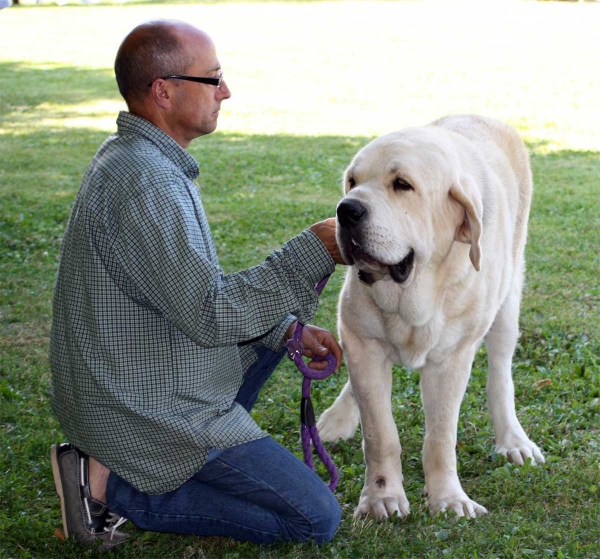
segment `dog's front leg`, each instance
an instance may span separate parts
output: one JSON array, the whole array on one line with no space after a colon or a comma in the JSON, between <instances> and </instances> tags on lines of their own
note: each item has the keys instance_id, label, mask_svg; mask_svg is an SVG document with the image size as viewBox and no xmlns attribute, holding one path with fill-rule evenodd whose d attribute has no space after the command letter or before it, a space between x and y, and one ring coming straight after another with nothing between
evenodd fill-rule
<instances>
[{"instance_id":1,"label":"dog's front leg","mask_svg":"<svg viewBox=\"0 0 600 559\"><path fill-rule=\"evenodd\" d=\"M346 359L353 392L359 408L363 437L363 446L366 465L366 478L355 516L371 515L380 519L392 516L395 512L402 516L406 516L410 513L409 504L404 491L400 456L401 448L391 406L392 365L386 351L378 341L354 339L351 344L347 344Z\"/></svg>"},{"instance_id":2,"label":"dog's front leg","mask_svg":"<svg viewBox=\"0 0 600 559\"><path fill-rule=\"evenodd\" d=\"M454 511L458 517L464 516L472 518L487 513L486 509L468 497L462 488L457 473L456 448L457 426L460 407L470 374L473 352L470 350L454 356L446 362L438 364L428 364L421 369L421 391L425 414L426 432L423 451L423 464L425 476L425 493L429 510L432 515L447 511Z\"/></svg>"}]
</instances>

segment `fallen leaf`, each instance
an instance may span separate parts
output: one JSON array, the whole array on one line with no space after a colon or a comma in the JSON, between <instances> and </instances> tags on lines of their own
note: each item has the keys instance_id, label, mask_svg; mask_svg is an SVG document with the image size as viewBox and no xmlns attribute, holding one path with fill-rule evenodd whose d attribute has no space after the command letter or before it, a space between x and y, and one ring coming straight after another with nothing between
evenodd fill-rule
<instances>
[{"instance_id":1,"label":"fallen leaf","mask_svg":"<svg viewBox=\"0 0 600 559\"><path fill-rule=\"evenodd\" d=\"M551 379L544 379L534 383L534 388L538 390L550 386L552 383Z\"/></svg>"},{"instance_id":2,"label":"fallen leaf","mask_svg":"<svg viewBox=\"0 0 600 559\"><path fill-rule=\"evenodd\" d=\"M59 528L58 528L54 530L54 533L55 537L56 537L62 541L66 541L66 537L63 530Z\"/></svg>"}]
</instances>

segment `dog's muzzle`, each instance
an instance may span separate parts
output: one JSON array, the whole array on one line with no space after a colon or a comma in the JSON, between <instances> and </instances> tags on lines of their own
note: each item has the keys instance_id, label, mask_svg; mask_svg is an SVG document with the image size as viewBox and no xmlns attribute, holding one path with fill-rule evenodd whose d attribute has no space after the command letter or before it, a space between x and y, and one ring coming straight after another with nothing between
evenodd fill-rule
<instances>
[{"instance_id":1,"label":"dog's muzzle","mask_svg":"<svg viewBox=\"0 0 600 559\"><path fill-rule=\"evenodd\" d=\"M414 260L415 254L413 249L399 262L395 264L388 264L377 260L362 247L362 228L368 215L368 209L358 200L350 198L346 198L339 203L336 211L339 226L338 233L338 239L344 258L349 265L357 264L361 268L362 274L358 276L366 283L373 284L377 275L388 273L394 282L402 284L408 279L414 266Z\"/></svg>"}]
</instances>

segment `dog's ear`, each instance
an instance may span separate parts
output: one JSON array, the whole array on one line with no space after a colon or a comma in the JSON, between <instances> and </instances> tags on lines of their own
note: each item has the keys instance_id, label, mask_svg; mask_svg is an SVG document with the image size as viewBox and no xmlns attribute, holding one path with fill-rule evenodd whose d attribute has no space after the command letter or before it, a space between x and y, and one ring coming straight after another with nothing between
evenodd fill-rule
<instances>
[{"instance_id":1,"label":"dog's ear","mask_svg":"<svg viewBox=\"0 0 600 559\"><path fill-rule=\"evenodd\" d=\"M478 271L480 270L481 256L481 241L483 208L481 194L469 178L464 178L459 181L454 182L451 187L449 193L451 197L463 207L464 211L463 221L457 228L455 234L455 240L459 242L468 243L471 245L469 256L474 268Z\"/></svg>"},{"instance_id":2,"label":"dog's ear","mask_svg":"<svg viewBox=\"0 0 600 559\"><path fill-rule=\"evenodd\" d=\"M343 177L342 190L343 188L343 194L346 195L354 185L354 181L352 169L352 165L345 170Z\"/></svg>"}]
</instances>

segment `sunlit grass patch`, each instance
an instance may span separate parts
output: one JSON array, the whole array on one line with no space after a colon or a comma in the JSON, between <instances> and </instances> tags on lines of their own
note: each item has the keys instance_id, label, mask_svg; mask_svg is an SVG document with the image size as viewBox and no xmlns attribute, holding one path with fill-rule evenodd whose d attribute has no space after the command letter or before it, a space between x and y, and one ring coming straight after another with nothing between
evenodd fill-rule
<instances>
[{"instance_id":1,"label":"sunlit grass patch","mask_svg":"<svg viewBox=\"0 0 600 559\"><path fill-rule=\"evenodd\" d=\"M21 107L16 108L0 122L0 135L8 135L29 134L54 128L60 130L77 128L88 130L100 130L108 132L114 131L117 112L125 108L122 101L115 101L103 100L80 105L48 103L42 103L34 108L25 110Z\"/></svg>"}]
</instances>

